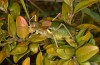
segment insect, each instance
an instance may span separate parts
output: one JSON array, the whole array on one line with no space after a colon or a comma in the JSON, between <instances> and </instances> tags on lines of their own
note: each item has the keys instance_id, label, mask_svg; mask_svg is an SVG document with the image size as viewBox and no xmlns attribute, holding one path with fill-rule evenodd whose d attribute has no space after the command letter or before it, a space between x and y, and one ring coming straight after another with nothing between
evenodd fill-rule
<instances>
[{"instance_id":1,"label":"insect","mask_svg":"<svg viewBox=\"0 0 100 65\"><path fill-rule=\"evenodd\" d=\"M29 28L31 33L33 33L38 34L39 32L39 34L47 36L53 39L54 39L55 42L57 47L58 47L57 40L65 40L63 39L68 38L73 39L73 37L68 29L64 23L59 21L58 19L57 21L57 19L60 14L59 13L56 17L50 20L42 20L42 23L41 21L39 22L36 21L36 15L31 18L29 22L30 22L32 18L34 18L34 22L32 24L31 22Z\"/></svg>"}]
</instances>

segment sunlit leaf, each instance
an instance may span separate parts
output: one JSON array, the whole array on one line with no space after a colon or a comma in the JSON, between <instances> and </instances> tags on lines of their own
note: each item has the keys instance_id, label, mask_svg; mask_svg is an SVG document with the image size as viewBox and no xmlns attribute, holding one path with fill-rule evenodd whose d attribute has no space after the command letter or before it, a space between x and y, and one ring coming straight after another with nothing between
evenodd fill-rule
<instances>
[{"instance_id":1,"label":"sunlit leaf","mask_svg":"<svg viewBox=\"0 0 100 65\"><path fill-rule=\"evenodd\" d=\"M10 14L14 17L14 20L19 14L20 16L20 7L18 3L13 3L9 10L10 10Z\"/></svg>"},{"instance_id":2,"label":"sunlit leaf","mask_svg":"<svg viewBox=\"0 0 100 65\"><path fill-rule=\"evenodd\" d=\"M70 57L70 55L65 52L65 49L57 49L57 52L56 50L58 57L60 57L62 59L67 59L67 61Z\"/></svg>"},{"instance_id":3,"label":"sunlit leaf","mask_svg":"<svg viewBox=\"0 0 100 65\"><path fill-rule=\"evenodd\" d=\"M11 37L15 37L16 35L16 25L13 17L11 16L13 15L8 14L8 32Z\"/></svg>"},{"instance_id":4,"label":"sunlit leaf","mask_svg":"<svg viewBox=\"0 0 100 65\"><path fill-rule=\"evenodd\" d=\"M82 62L84 63L80 63L80 65L91 65L90 62Z\"/></svg>"},{"instance_id":5,"label":"sunlit leaf","mask_svg":"<svg viewBox=\"0 0 100 65\"><path fill-rule=\"evenodd\" d=\"M64 0L65 3L70 6L70 1L72 0Z\"/></svg>"},{"instance_id":6,"label":"sunlit leaf","mask_svg":"<svg viewBox=\"0 0 100 65\"><path fill-rule=\"evenodd\" d=\"M5 13L9 12L7 11L8 5L8 0L0 0L0 10L4 11Z\"/></svg>"},{"instance_id":7,"label":"sunlit leaf","mask_svg":"<svg viewBox=\"0 0 100 65\"><path fill-rule=\"evenodd\" d=\"M27 37L28 37L29 33L28 25L25 19L23 18L25 17L19 16L16 18L16 23L17 33L18 37L23 38L23 39Z\"/></svg>"},{"instance_id":8,"label":"sunlit leaf","mask_svg":"<svg viewBox=\"0 0 100 65\"><path fill-rule=\"evenodd\" d=\"M77 28L82 29L83 28L87 28L89 32L90 31L95 32L100 32L100 28L98 26L91 24L82 24L78 26L77 27Z\"/></svg>"},{"instance_id":9,"label":"sunlit leaf","mask_svg":"<svg viewBox=\"0 0 100 65\"><path fill-rule=\"evenodd\" d=\"M88 60L93 56L99 51L99 48L96 46L84 46L76 50L76 56L78 61L80 62L84 62Z\"/></svg>"},{"instance_id":10,"label":"sunlit leaf","mask_svg":"<svg viewBox=\"0 0 100 65\"><path fill-rule=\"evenodd\" d=\"M12 55L16 55L21 54L26 52L28 48L28 46L16 46L11 52Z\"/></svg>"},{"instance_id":11,"label":"sunlit leaf","mask_svg":"<svg viewBox=\"0 0 100 65\"><path fill-rule=\"evenodd\" d=\"M74 14L78 12L84 8L85 8L99 1L100 0L84 0L80 2L76 5L74 10Z\"/></svg>"},{"instance_id":12,"label":"sunlit leaf","mask_svg":"<svg viewBox=\"0 0 100 65\"><path fill-rule=\"evenodd\" d=\"M39 52L36 58L36 65L43 65L43 57L42 52Z\"/></svg>"},{"instance_id":13,"label":"sunlit leaf","mask_svg":"<svg viewBox=\"0 0 100 65\"><path fill-rule=\"evenodd\" d=\"M37 53L38 51L38 44L36 43L32 43L29 45L29 49L34 53Z\"/></svg>"},{"instance_id":14,"label":"sunlit leaf","mask_svg":"<svg viewBox=\"0 0 100 65\"><path fill-rule=\"evenodd\" d=\"M25 55L30 52L29 50L25 52L25 53L17 55L13 55L13 61L16 63Z\"/></svg>"},{"instance_id":15,"label":"sunlit leaf","mask_svg":"<svg viewBox=\"0 0 100 65\"><path fill-rule=\"evenodd\" d=\"M30 57L28 57L23 61L22 65L30 65Z\"/></svg>"},{"instance_id":16,"label":"sunlit leaf","mask_svg":"<svg viewBox=\"0 0 100 65\"><path fill-rule=\"evenodd\" d=\"M0 52L0 63L4 62L3 61L7 56L6 55L6 51L4 47Z\"/></svg>"},{"instance_id":17,"label":"sunlit leaf","mask_svg":"<svg viewBox=\"0 0 100 65\"><path fill-rule=\"evenodd\" d=\"M37 35L33 35L29 38L32 40L30 41L34 43L35 42L39 42L44 40L48 38L47 37L39 34L35 34Z\"/></svg>"},{"instance_id":18,"label":"sunlit leaf","mask_svg":"<svg viewBox=\"0 0 100 65\"><path fill-rule=\"evenodd\" d=\"M79 47L86 43L87 42L88 42L91 36L91 33L89 32L87 32L86 35L85 35L81 37L77 40L78 44Z\"/></svg>"},{"instance_id":19,"label":"sunlit leaf","mask_svg":"<svg viewBox=\"0 0 100 65\"><path fill-rule=\"evenodd\" d=\"M70 45L73 47L77 47L77 42L76 44L74 40L69 37L71 36L65 38L65 39L68 43Z\"/></svg>"},{"instance_id":20,"label":"sunlit leaf","mask_svg":"<svg viewBox=\"0 0 100 65\"><path fill-rule=\"evenodd\" d=\"M57 64L57 65L61 65L67 60L61 59L60 59Z\"/></svg>"}]
</instances>

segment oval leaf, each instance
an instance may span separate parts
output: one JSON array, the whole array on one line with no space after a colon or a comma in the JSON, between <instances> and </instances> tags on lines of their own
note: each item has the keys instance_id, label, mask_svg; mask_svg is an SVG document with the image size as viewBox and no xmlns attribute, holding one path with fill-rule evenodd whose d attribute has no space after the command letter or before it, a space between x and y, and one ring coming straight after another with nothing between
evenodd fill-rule
<instances>
[{"instance_id":1,"label":"oval leaf","mask_svg":"<svg viewBox=\"0 0 100 65\"><path fill-rule=\"evenodd\" d=\"M85 62L86 61L96 54L99 50L100 49L96 46L84 46L76 50L76 56L79 62Z\"/></svg>"},{"instance_id":2,"label":"oval leaf","mask_svg":"<svg viewBox=\"0 0 100 65\"><path fill-rule=\"evenodd\" d=\"M17 32L18 37L23 38L23 39L27 37L29 33L28 25L26 21L22 16L19 16L16 18L16 22Z\"/></svg>"},{"instance_id":3,"label":"oval leaf","mask_svg":"<svg viewBox=\"0 0 100 65\"><path fill-rule=\"evenodd\" d=\"M23 61L22 65L30 65L30 57L28 57Z\"/></svg>"},{"instance_id":4,"label":"oval leaf","mask_svg":"<svg viewBox=\"0 0 100 65\"><path fill-rule=\"evenodd\" d=\"M16 33L16 25L14 21L14 17L13 19L12 15L8 14L8 32L11 37L15 37Z\"/></svg>"},{"instance_id":5,"label":"oval leaf","mask_svg":"<svg viewBox=\"0 0 100 65\"><path fill-rule=\"evenodd\" d=\"M78 12L84 8L85 8L99 1L100 0L82 0L82 1L78 3L75 7L74 12L74 14Z\"/></svg>"},{"instance_id":6,"label":"oval leaf","mask_svg":"<svg viewBox=\"0 0 100 65\"><path fill-rule=\"evenodd\" d=\"M29 45L29 48L33 53L37 53L38 51L38 44L37 43L33 43Z\"/></svg>"},{"instance_id":7,"label":"oval leaf","mask_svg":"<svg viewBox=\"0 0 100 65\"><path fill-rule=\"evenodd\" d=\"M20 7L18 3L13 3L11 7L10 8L10 12L14 18L15 19L19 14L20 16Z\"/></svg>"},{"instance_id":8,"label":"oval leaf","mask_svg":"<svg viewBox=\"0 0 100 65\"><path fill-rule=\"evenodd\" d=\"M36 59L36 65L43 65L43 59L42 52L39 52Z\"/></svg>"},{"instance_id":9,"label":"oval leaf","mask_svg":"<svg viewBox=\"0 0 100 65\"><path fill-rule=\"evenodd\" d=\"M14 48L11 52L12 55L16 55L21 54L27 51L28 47L29 46L18 46Z\"/></svg>"}]
</instances>

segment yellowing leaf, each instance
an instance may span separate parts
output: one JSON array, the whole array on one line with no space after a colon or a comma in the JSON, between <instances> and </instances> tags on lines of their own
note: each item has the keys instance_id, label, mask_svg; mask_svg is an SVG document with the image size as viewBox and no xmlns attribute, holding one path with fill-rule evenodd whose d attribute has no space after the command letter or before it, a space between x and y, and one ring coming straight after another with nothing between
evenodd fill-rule
<instances>
[{"instance_id":1,"label":"yellowing leaf","mask_svg":"<svg viewBox=\"0 0 100 65\"><path fill-rule=\"evenodd\" d=\"M30 65L30 57L28 57L23 61L22 65Z\"/></svg>"},{"instance_id":2,"label":"yellowing leaf","mask_svg":"<svg viewBox=\"0 0 100 65\"><path fill-rule=\"evenodd\" d=\"M67 59L67 61L70 57L66 55L65 50L63 49L57 49L57 52L56 50L58 57L60 57L62 59Z\"/></svg>"},{"instance_id":3,"label":"yellowing leaf","mask_svg":"<svg viewBox=\"0 0 100 65\"><path fill-rule=\"evenodd\" d=\"M83 28L87 28L89 30L87 31L99 32L100 32L100 28L98 26L91 24L82 24L78 26L77 27L77 28L82 29Z\"/></svg>"},{"instance_id":4,"label":"yellowing leaf","mask_svg":"<svg viewBox=\"0 0 100 65\"><path fill-rule=\"evenodd\" d=\"M0 62L1 64L6 57L7 57L6 54L5 48L3 48L0 52Z\"/></svg>"},{"instance_id":5,"label":"yellowing leaf","mask_svg":"<svg viewBox=\"0 0 100 65\"><path fill-rule=\"evenodd\" d=\"M8 32L11 37L15 37L16 35L16 25L14 21L14 17L13 19L12 15L8 14Z\"/></svg>"},{"instance_id":6,"label":"yellowing leaf","mask_svg":"<svg viewBox=\"0 0 100 65\"><path fill-rule=\"evenodd\" d=\"M43 59L42 52L39 52L36 58L36 65L43 65Z\"/></svg>"},{"instance_id":7,"label":"yellowing leaf","mask_svg":"<svg viewBox=\"0 0 100 65\"><path fill-rule=\"evenodd\" d=\"M28 25L25 19L23 18L25 17L19 16L16 18L16 22L17 32L18 37L23 38L23 39L27 37L28 37L29 33Z\"/></svg>"},{"instance_id":8,"label":"yellowing leaf","mask_svg":"<svg viewBox=\"0 0 100 65\"><path fill-rule=\"evenodd\" d=\"M24 53L23 54L13 55L13 61L16 63L25 55L30 52L29 50Z\"/></svg>"},{"instance_id":9,"label":"yellowing leaf","mask_svg":"<svg viewBox=\"0 0 100 65\"><path fill-rule=\"evenodd\" d=\"M85 8L99 1L100 0L82 0L82 1L78 3L75 7L74 12L74 14L78 12L84 8Z\"/></svg>"},{"instance_id":10,"label":"yellowing leaf","mask_svg":"<svg viewBox=\"0 0 100 65\"><path fill-rule=\"evenodd\" d=\"M86 61L96 54L99 50L100 49L96 46L84 46L76 50L76 56L78 61L81 62L85 62Z\"/></svg>"},{"instance_id":11,"label":"yellowing leaf","mask_svg":"<svg viewBox=\"0 0 100 65\"><path fill-rule=\"evenodd\" d=\"M16 55L21 54L27 51L28 47L29 46L16 46L11 52L12 55Z\"/></svg>"},{"instance_id":12,"label":"yellowing leaf","mask_svg":"<svg viewBox=\"0 0 100 65\"><path fill-rule=\"evenodd\" d=\"M47 37L39 34L35 34L37 35L32 35L30 39L32 40L30 41L34 43L35 42L39 42L44 40L48 38Z\"/></svg>"},{"instance_id":13,"label":"yellowing leaf","mask_svg":"<svg viewBox=\"0 0 100 65\"><path fill-rule=\"evenodd\" d=\"M81 46L87 42L88 42L91 37L91 33L89 32L87 32L86 35L85 35L81 37L77 40L79 48Z\"/></svg>"},{"instance_id":14,"label":"yellowing leaf","mask_svg":"<svg viewBox=\"0 0 100 65\"><path fill-rule=\"evenodd\" d=\"M33 43L29 45L29 48L33 53L37 53L38 51L38 44L37 43Z\"/></svg>"},{"instance_id":15,"label":"yellowing leaf","mask_svg":"<svg viewBox=\"0 0 100 65\"><path fill-rule=\"evenodd\" d=\"M70 1L72 0L64 0L65 3L70 6Z\"/></svg>"}]
</instances>

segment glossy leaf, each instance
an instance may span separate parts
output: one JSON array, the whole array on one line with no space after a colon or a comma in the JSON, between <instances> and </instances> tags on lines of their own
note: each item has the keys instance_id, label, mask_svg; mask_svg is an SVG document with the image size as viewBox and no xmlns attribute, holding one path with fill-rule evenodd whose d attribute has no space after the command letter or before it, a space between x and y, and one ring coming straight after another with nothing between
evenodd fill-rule
<instances>
[{"instance_id":1,"label":"glossy leaf","mask_svg":"<svg viewBox=\"0 0 100 65\"><path fill-rule=\"evenodd\" d=\"M29 38L32 40L30 41L34 43L35 42L39 42L44 40L48 38L47 37L39 34L35 34L37 35L33 35Z\"/></svg>"},{"instance_id":2,"label":"glossy leaf","mask_svg":"<svg viewBox=\"0 0 100 65\"><path fill-rule=\"evenodd\" d=\"M29 46L16 46L11 52L12 55L16 55L21 54L27 51L28 47Z\"/></svg>"},{"instance_id":3,"label":"glossy leaf","mask_svg":"<svg viewBox=\"0 0 100 65\"><path fill-rule=\"evenodd\" d=\"M14 19L12 15L8 14L8 32L11 37L15 37L16 35L16 25Z\"/></svg>"},{"instance_id":4,"label":"glossy leaf","mask_svg":"<svg viewBox=\"0 0 100 65\"><path fill-rule=\"evenodd\" d=\"M69 17L68 17L70 9L69 5L65 3L63 3L62 6L62 14L64 18L64 19L68 21ZM72 22L68 22L66 23L70 23Z\"/></svg>"},{"instance_id":5,"label":"glossy leaf","mask_svg":"<svg viewBox=\"0 0 100 65\"><path fill-rule=\"evenodd\" d=\"M17 55L13 55L13 61L16 63L25 55L30 52L29 50L25 52L25 53Z\"/></svg>"},{"instance_id":6,"label":"glossy leaf","mask_svg":"<svg viewBox=\"0 0 100 65\"><path fill-rule=\"evenodd\" d=\"M30 65L30 57L28 57L23 61L22 65Z\"/></svg>"},{"instance_id":7,"label":"glossy leaf","mask_svg":"<svg viewBox=\"0 0 100 65\"><path fill-rule=\"evenodd\" d=\"M36 58L36 65L43 65L43 57L42 52L39 52Z\"/></svg>"},{"instance_id":8,"label":"glossy leaf","mask_svg":"<svg viewBox=\"0 0 100 65\"><path fill-rule=\"evenodd\" d=\"M93 56L99 51L99 48L96 46L84 46L76 50L76 56L78 61L80 62L84 62L88 60Z\"/></svg>"},{"instance_id":9,"label":"glossy leaf","mask_svg":"<svg viewBox=\"0 0 100 65\"><path fill-rule=\"evenodd\" d=\"M48 48L46 51L47 53L52 55L57 56L56 49L55 47L50 47L52 48Z\"/></svg>"},{"instance_id":10,"label":"glossy leaf","mask_svg":"<svg viewBox=\"0 0 100 65\"><path fill-rule=\"evenodd\" d=\"M65 39L68 44L73 47L77 47L77 43L72 39L69 37L71 36L65 38Z\"/></svg>"},{"instance_id":11,"label":"glossy leaf","mask_svg":"<svg viewBox=\"0 0 100 65\"><path fill-rule=\"evenodd\" d=\"M76 5L74 10L74 14L78 12L84 8L85 8L99 1L100 0L84 0L80 2Z\"/></svg>"},{"instance_id":12,"label":"glossy leaf","mask_svg":"<svg viewBox=\"0 0 100 65\"><path fill-rule=\"evenodd\" d=\"M20 7L18 3L13 3L9 10L10 10L10 14L14 17L14 20L19 14L20 16Z\"/></svg>"},{"instance_id":13,"label":"glossy leaf","mask_svg":"<svg viewBox=\"0 0 100 65\"><path fill-rule=\"evenodd\" d=\"M25 19L23 18L25 17L19 16L16 18L16 23L17 33L18 37L23 38L23 39L27 37L28 37L29 33L28 25Z\"/></svg>"},{"instance_id":14,"label":"glossy leaf","mask_svg":"<svg viewBox=\"0 0 100 65\"><path fill-rule=\"evenodd\" d=\"M6 54L5 48L3 48L0 52L0 62L1 64L6 57L7 57Z\"/></svg>"},{"instance_id":15,"label":"glossy leaf","mask_svg":"<svg viewBox=\"0 0 100 65\"><path fill-rule=\"evenodd\" d=\"M60 57L62 59L67 59L67 61L70 57L66 55L65 50L63 49L57 49L57 52L56 50L58 57Z\"/></svg>"},{"instance_id":16,"label":"glossy leaf","mask_svg":"<svg viewBox=\"0 0 100 65\"><path fill-rule=\"evenodd\" d=\"M4 11L5 13L9 12L7 11L8 5L8 0L0 0L0 10Z\"/></svg>"},{"instance_id":17,"label":"glossy leaf","mask_svg":"<svg viewBox=\"0 0 100 65\"><path fill-rule=\"evenodd\" d=\"M87 28L89 32L90 31L95 32L100 32L100 28L98 26L91 24L82 24L78 26L77 27L77 28L82 29L83 28Z\"/></svg>"},{"instance_id":18,"label":"glossy leaf","mask_svg":"<svg viewBox=\"0 0 100 65\"><path fill-rule=\"evenodd\" d=\"M29 45L29 49L34 53L37 53L38 51L38 44L36 43L32 43Z\"/></svg>"},{"instance_id":19,"label":"glossy leaf","mask_svg":"<svg viewBox=\"0 0 100 65\"><path fill-rule=\"evenodd\" d=\"M84 63L80 63L80 65L91 65L90 62L82 62Z\"/></svg>"},{"instance_id":20,"label":"glossy leaf","mask_svg":"<svg viewBox=\"0 0 100 65\"><path fill-rule=\"evenodd\" d=\"M81 37L77 40L78 44L79 47L86 43L87 42L88 42L91 36L91 33L89 32L87 32L86 35L85 35Z\"/></svg>"}]
</instances>

